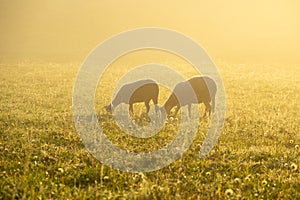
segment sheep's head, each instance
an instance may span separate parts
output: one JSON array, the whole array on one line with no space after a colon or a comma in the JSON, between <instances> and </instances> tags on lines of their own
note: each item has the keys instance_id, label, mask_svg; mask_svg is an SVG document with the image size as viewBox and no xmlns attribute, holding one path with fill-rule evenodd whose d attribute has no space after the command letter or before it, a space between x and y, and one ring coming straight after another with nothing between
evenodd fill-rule
<instances>
[{"instance_id":1,"label":"sheep's head","mask_svg":"<svg viewBox=\"0 0 300 200\"><path fill-rule=\"evenodd\" d=\"M104 107L107 113L108 112L112 112L113 109L112 104L111 104L104 106Z\"/></svg>"}]
</instances>

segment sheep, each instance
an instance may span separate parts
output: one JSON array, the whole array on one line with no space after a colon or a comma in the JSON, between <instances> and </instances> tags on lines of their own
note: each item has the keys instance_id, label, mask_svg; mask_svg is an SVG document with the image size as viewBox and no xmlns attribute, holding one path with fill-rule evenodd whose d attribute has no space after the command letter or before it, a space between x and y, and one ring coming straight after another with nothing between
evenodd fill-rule
<instances>
[{"instance_id":1,"label":"sheep","mask_svg":"<svg viewBox=\"0 0 300 200\"><path fill-rule=\"evenodd\" d=\"M205 76L196 76L186 81L181 82L176 85L172 93L164 104L163 107L168 117L170 116L170 112L172 108L176 106L176 111L175 109L174 117L176 116L181 106L189 105L188 106L189 117L191 117L191 104L197 104L204 103L206 108L203 117L205 117L207 112L211 115L211 111L214 112L215 106L215 97L217 90L216 84L213 79ZM212 105L209 103L212 102Z\"/></svg>"},{"instance_id":2,"label":"sheep","mask_svg":"<svg viewBox=\"0 0 300 200\"><path fill-rule=\"evenodd\" d=\"M136 103L140 102L144 102L147 110L148 114L150 109L149 102L152 100L154 103L156 112L158 111L158 107L157 105L158 101L159 87L157 83L154 80L150 79L143 79L134 82L123 85L118 92L112 102L108 105L103 108L105 108L107 112L111 112L113 109L115 107L122 103L129 104L129 110L130 114L133 114L133 104Z\"/></svg>"}]
</instances>

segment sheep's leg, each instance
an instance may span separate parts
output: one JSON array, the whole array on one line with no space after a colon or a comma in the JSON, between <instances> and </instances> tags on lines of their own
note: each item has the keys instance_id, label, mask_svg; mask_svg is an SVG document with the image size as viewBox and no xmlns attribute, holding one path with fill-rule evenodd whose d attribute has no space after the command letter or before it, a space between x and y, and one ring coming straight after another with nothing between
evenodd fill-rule
<instances>
[{"instance_id":1,"label":"sheep's leg","mask_svg":"<svg viewBox=\"0 0 300 200\"><path fill-rule=\"evenodd\" d=\"M159 109L158 105L156 103L155 105L155 109L156 115L158 113Z\"/></svg>"},{"instance_id":2,"label":"sheep's leg","mask_svg":"<svg viewBox=\"0 0 300 200\"><path fill-rule=\"evenodd\" d=\"M157 106L158 102L157 96L156 98L152 98L155 108L156 115L158 113L159 109L158 104Z\"/></svg>"},{"instance_id":3,"label":"sheep's leg","mask_svg":"<svg viewBox=\"0 0 300 200\"><path fill-rule=\"evenodd\" d=\"M211 106L209 102L204 102L205 106L206 107L205 112L203 116L203 118L206 117L206 113L208 112L210 117L211 112Z\"/></svg>"},{"instance_id":4,"label":"sheep's leg","mask_svg":"<svg viewBox=\"0 0 300 200\"><path fill-rule=\"evenodd\" d=\"M133 104L129 104L129 112L132 116L133 114Z\"/></svg>"},{"instance_id":5,"label":"sheep's leg","mask_svg":"<svg viewBox=\"0 0 300 200\"><path fill-rule=\"evenodd\" d=\"M149 103L151 101L145 101L146 111L146 113L149 113L150 108Z\"/></svg>"},{"instance_id":6,"label":"sheep's leg","mask_svg":"<svg viewBox=\"0 0 300 200\"><path fill-rule=\"evenodd\" d=\"M174 118L175 118L180 108L179 104L178 106L177 104L176 109L174 114Z\"/></svg>"},{"instance_id":7,"label":"sheep's leg","mask_svg":"<svg viewBox=\"0 0 300 200\"><path fill-rule=\"evenodd\" d=\"M188 110L189 118L191 118L191 104L188 104Z\"/></svg>"}]
</instances>

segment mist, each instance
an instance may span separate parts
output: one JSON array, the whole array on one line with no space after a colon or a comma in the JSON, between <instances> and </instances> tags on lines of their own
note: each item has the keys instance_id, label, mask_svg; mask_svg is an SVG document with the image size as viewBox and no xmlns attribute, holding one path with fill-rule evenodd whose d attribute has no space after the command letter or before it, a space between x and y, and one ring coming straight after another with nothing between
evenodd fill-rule
<instances>
[{"instance_id":1,"label":"mist","mask_svg":"<svg viewBox=\"0 0 300 200\"><path fill-rule=\"evenodd\" d=\"M214 1L199 1L195 0L186 2L178 1L139 1L135 0L127 1L110 1L106 0L96 1L69 0L65 1L51 0L42 1L34 0L23 1L19 0L12 1L2 0L0 4L0 59L16 61L27 60L33 60L57 62L61 61L72 62L81 62L95 46L114 35L127 30L143 27L161 27L175 30L193 38L207 50L212 59L219 61L239 63L300 63L300 11L300 3L296 1L259 1L243 2L234 0L218 3Z\"/></svg>"}]
</instances>

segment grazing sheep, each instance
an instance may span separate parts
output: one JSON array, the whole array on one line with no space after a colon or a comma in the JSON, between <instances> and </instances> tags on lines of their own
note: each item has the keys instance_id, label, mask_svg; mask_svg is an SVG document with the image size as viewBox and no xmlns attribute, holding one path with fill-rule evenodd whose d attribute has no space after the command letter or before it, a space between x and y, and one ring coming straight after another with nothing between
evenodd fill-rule
<instances>
[{"instance_id":1,"label":"grazing sheep","mask_svg":"<svg viewBox=\"0 0 300 200\"><path fill-rule=\"evenodd\" d=\"M150 79L142 79L144 80L139 80L135 82L129 83L122 86L111 103L109 105L105 106L105 108L107 112L111 112L113 109L115 107L122 103L129 104L129 110L130 114L133 114L133 104L136 103L140 102L144 102L148 113L150 109L149 103L152 99L153 103L154 101L156 113L158 109L157 105L158 101L159 88L158 84L154 81Z\"/></svg>"},{"instance_id":2,"label":"grazing sheep","mask_svg":"<svg viewBox=\"0 0 300 200\"><path fill-rule=\"evenodd\" d=\"M191 117L191 104L195 104L204 103L206 108L203 117L205 117L207 112L211 115L211 109L214 113L215 103L215 97L217 89L216 83L211 78L203 76L195 76L188 80L183 82L178 83L173 90L172 94L169 97L163 106L166 112L167 116L170 116L170 112L172 108L176 106L174 117L176 116L181 106L188 105L189 117ZM213 102L211 107L210 102Z\"/></svg>"}]
</instances>

